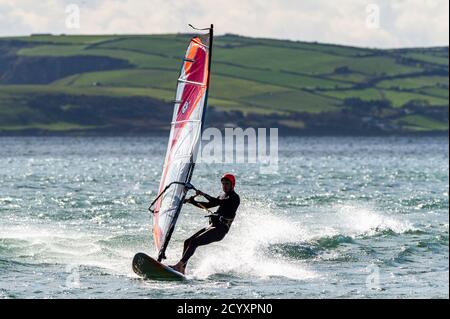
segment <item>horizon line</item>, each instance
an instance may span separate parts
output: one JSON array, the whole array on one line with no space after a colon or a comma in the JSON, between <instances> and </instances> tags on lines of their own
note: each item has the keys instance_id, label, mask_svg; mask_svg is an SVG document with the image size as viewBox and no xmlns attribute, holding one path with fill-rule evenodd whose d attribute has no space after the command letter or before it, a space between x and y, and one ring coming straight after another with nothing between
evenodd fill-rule
<instances>
[{"instance_id":1,"label":"horizon line","mask_svg":"<svg viewBox=\"0 0 450 319\"><path fill-rule=\"evenodd\" d=\"M315 41L295 40L284 38L257 37L253 36L242 35L234 33L224 33L222 34L216 34L215 37L234 36L246 38L257 39L271 40L287 42L300 43L318 44L320 45L337 46L361 49L378 50L391 50L414 49L449 48L450 44L437 44L429 46L413 46L391 47L381 47L359 46L352 44L347 44ZM68 36L66 37L75 36L118 36L116 37L125 36L151 36L174 35L192 35L198 33L192 32L162 33L114 33L110 34L104 33L95 33L89 34L85 33L81 34L63 33L40 32L38 33L33 33L22 35L0 35L0 39L25 37L42 36Z\"/></svg>"}]
</instances>

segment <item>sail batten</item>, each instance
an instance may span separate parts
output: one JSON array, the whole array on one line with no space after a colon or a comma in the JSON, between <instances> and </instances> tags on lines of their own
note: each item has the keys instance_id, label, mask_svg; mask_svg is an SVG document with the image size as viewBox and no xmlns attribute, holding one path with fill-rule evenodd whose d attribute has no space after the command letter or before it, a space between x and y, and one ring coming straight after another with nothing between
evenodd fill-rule
<instances>
[{"instance_id":1,"label":"sail batten","mask_svg":"<svg viewBox=\"0 0 450 319\"><path fill-rule=\"evenodd\" d=\"M187 188L185 183L190 183L200 142L206 108L209 82L212 40L212 25L209 34L195 36L190 41L182 63L180 74L178 78L171 128L159 189L159 194L163 193L156 202L153 217L153 235L156 248L158 252L158 262L165 257L165 251L169 242L182 207Z\"/></svg>"},{"instance_id":2,"label":"sail batten","mask_svg":"<svg viewBox=\"0 0 450 319\"><path fill-rule=\"evenodd\" d=\"M179 82L188 83L193 85L197 85L202 87L206 87L206 84L205 83L190 81L182 79L178 79Z\"/></svg>"},{"instance_id":3,"label":"sail batten","mask_svg":"<svg viewBox=\"0 0 450 319\"><path fill-rule=\"evenodd\" d=\"M185 120L181 121L171 122L172 125L175 124L183 123L188 122L202 122L199 120Z\"/></svg>"}]
</instances>

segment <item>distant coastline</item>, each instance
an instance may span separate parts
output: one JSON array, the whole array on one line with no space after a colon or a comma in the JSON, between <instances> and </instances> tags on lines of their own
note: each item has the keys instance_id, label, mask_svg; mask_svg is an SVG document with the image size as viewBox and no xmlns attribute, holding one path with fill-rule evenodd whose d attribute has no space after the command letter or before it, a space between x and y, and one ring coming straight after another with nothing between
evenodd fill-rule
<instances>
[{"instance_id":1,"label":"distant coastline","mask_svg":"<svg viewBox=\"0 0 450 319\"><path fill-rule=\"evenodd\" d=\"M229 125L241 127L278 127L281 135L349 135L356 136L379 135L446 135L449 130L449 84L448 47L416 48L384 50L307 42L252 38L228 34L216 37L213 62L207 125L219 128ZM24 37L0 37L0 136L39 135L152 135L167 134L172 114L176 79L189 34L147 35L56 36L42 34Z\"/></svg>"}]
</instances>

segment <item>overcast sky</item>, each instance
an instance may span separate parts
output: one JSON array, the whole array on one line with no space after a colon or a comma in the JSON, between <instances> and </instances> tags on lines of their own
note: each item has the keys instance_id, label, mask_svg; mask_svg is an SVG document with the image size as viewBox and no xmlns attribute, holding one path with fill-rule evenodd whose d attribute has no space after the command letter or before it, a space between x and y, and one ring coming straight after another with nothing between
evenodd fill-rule
<instances>
[{"instance_id":1,"label":"overcast sky","mask_svg":"<svg viewBox=\"0 0 450 319\"><path fill-rule=\"evenodd\" d=\"M90 0L0 0L0 36L27 35L31 33L78 34L142 34L192 32L186 24L191 23L200 27L205 27L214 22L216 34L233 33L247 36L322 42L369 47L378 47L449 46L449 0L220 0ZM76 18L79 9L79 19Z\"/></svg>"}]
</instances>

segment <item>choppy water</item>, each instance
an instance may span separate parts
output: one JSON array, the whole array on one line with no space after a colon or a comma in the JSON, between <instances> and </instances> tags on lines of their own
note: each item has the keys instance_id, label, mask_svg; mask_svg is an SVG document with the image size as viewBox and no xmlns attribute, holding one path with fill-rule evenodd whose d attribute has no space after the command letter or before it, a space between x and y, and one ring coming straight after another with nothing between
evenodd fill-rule
<instances>
[{"instance_id":1,"label":"choppy water","mask_svg":"<svg viewBox=\"0 0 450 319\"><path fill-rule=\"evenodd\" d=\"M192 183L210 194L218 193L220 185L218 179L223 171L236 172L242 204L230 233L223 241L199 248L191 261L188 271L189 281L183 283L142 281L131 270L131 259L136 252L143 251L154 255L151 233L151 217L146 208L157 190L167 138L0 138L0 298L320 298L449 298L449 159L448 138L283 138L280 142L279 174L262 175L256 164L222 165L198 164ZM206 223L203 212L186 206L168 250L168 263L175 262L179 258L183 240Z\"/></svg>"}]
</instances>

